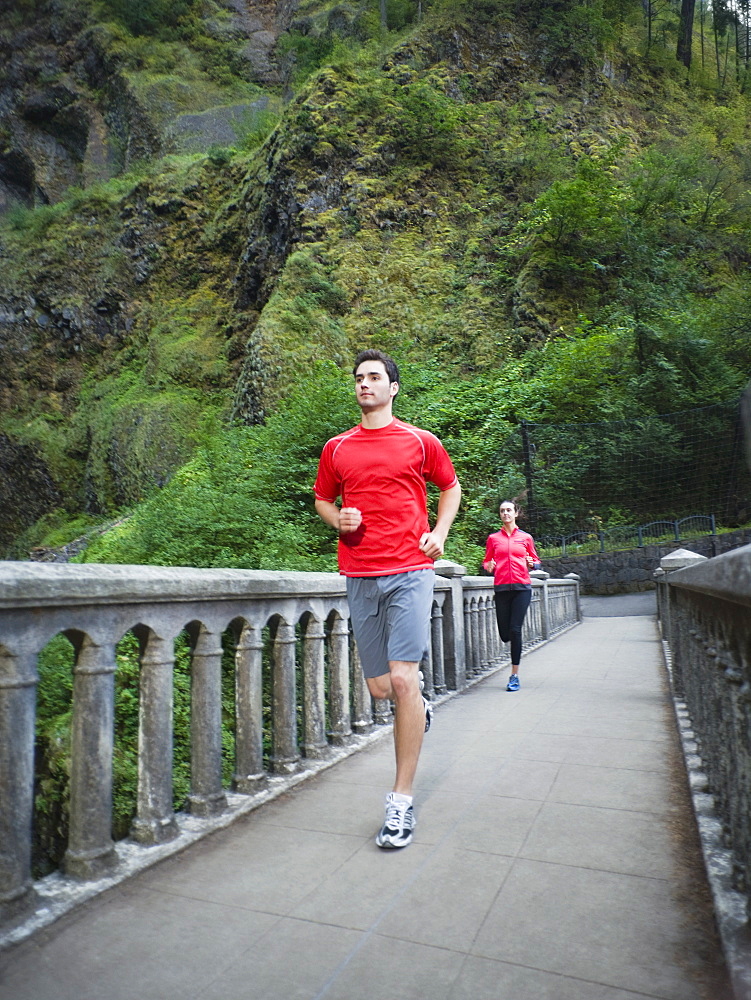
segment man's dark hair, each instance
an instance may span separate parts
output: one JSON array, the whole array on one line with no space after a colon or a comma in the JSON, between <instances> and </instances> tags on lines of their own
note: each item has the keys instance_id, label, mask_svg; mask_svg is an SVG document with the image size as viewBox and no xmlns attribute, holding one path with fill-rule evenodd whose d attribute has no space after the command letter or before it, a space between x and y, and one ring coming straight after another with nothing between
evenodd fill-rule
<instances>
[{"instance_id":1,"label":"man's dark hair","mask_svg":"<svg viewBox=\"0 0 751 1000\"><path fill-rule=\"evenodd\" d=\"M358 367L364 362L369 361L380 361L384 366L390 382L394 382L399 383L399 371L396 363L390 356L379 350L375 349L367 349L360 352L355 358L353 370L353 375L356 375Z\"/></svg>"}]
</instances>

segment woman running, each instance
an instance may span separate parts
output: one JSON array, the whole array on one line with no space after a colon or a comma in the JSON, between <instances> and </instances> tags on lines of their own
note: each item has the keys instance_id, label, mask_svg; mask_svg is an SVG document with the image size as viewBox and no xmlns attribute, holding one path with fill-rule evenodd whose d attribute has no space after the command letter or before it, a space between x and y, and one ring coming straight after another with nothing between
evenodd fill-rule
<instances>
[{"instance_id":1,"label":"woman running","mask_svg":"<svg viewBox=\"0 0 751 1000\"><path fill-rule=\"evenodd\" d=\"M532 536L516 526L519 509L514 501L504 500L500 505L501 529L488 537L483 568L494 576L494 595L498 628L502 643L510 642L511 672L506 691L518 691L520 686L518 674L522 648L522 628L526 614L531 602L531 584L529 570L541 566Z\"/></svg>"}]
</instances>

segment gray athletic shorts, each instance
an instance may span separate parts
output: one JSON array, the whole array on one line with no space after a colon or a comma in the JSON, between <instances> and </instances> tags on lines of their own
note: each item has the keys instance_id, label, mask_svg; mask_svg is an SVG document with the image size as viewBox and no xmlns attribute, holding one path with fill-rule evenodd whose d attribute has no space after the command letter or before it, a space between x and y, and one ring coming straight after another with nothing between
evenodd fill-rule
<instances>
[{"instance_id":1,"label":"gray athletic shorts","mask_svg":"<svg viewBox=\"0 0 751 1000\"><path fill-rule=\"evenodd\" d=\"M352 626L365 678L373 678L389 672L388 662L392 660L419 662L427 652L430 632L430 621L435 574L432 568L378 577L347 577L347 590Z\"/></svg>"}]
</instances>

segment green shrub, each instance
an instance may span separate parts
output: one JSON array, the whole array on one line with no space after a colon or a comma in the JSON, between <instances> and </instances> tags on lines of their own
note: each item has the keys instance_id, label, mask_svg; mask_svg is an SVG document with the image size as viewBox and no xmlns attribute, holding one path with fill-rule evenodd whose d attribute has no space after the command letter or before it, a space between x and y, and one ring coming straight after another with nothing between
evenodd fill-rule
<instances>
[{"instance_id":1,"label":"green shrub","mask_svg":"<svg viewBox=\"0 0 751 1000\"><path fill-rule=\"evenodd\" d=\"M130 31L135 35L173 36L182 19L188 15L195 4L197 0L102 0L104 7Z\"/></svg>"}]
</instances>

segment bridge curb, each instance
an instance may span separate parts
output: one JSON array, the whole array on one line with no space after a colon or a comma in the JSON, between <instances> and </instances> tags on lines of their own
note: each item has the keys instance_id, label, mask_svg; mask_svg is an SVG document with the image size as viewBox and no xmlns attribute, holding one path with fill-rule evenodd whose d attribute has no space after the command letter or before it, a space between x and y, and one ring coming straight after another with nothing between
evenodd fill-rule
<instances>
[{"instance_id":1,"label":"bridge curb","mask_svg":"<svg viewBox=\"0 0 751 1000\"><path fill-rule=\"evenodd\" d=\"M665 640L660 639L663 659L668 676L670 693L687 776L693 811L696 822L705 869L713 901L715 920L722 945L735 1000L751 1000L751 933L748 922L746 897L733 886L732 877L734 866L733 852L725 846L721 821L715 811L713 797L708 790L708 780L693 729L688 706L674 692L671 650Z\"/></svg>"}]
</instances>

